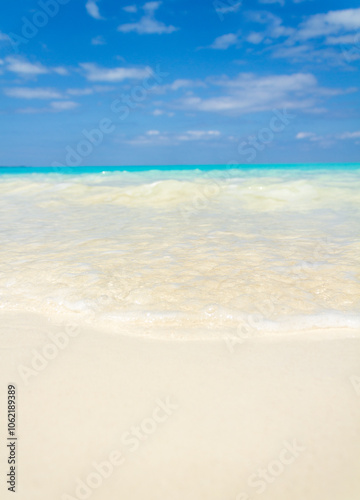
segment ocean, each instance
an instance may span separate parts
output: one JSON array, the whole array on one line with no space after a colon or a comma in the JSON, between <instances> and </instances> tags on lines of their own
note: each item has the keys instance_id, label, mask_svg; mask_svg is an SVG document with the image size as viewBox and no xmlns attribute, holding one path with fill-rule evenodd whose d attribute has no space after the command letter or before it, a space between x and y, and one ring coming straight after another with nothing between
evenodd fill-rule
<instances>
[{"instance_id":1,"label":"ocean","mask_svg":"<svg viewBox=\"0 0 360 500\"><path fill-rule=\"evenodd\" d=\"M121 498L157 500L250 500L265 492L266 500L356 500L360 498L358 466L360 458L360 294L359 265L360 165L229 166L50 169L4 168L0 171L0 400L8 404L8 424L0 429L0 461L9 467L9 450L16 454L16 469L11 471L19 500L82 499L115 500Z\"/></svg>"},{"instance_id":2,"label":"ocean","mask_svg":"<svg viewBox=\"0 0 360 500\"><path fill-rule=\"evenodd\" d=\"M200 166L104 167L50 168L0 167L0 307L2 311L35 312L56 319L68 314L111 331L167 338L219 338L228 334L241 337L281 335L315 329L320 332L339 327L352 334L360 329L360 241L359 237L360 195L360 164L319 165Z\"/></svg>"}]
</instances>

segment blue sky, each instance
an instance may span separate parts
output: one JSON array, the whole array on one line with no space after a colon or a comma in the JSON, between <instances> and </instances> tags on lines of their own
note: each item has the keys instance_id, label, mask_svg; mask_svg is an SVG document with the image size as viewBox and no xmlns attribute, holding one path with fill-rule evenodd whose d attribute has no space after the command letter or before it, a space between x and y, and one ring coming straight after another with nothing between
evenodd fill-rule
<instances>
[{"instance_id":1,"label":"blue sky","mask_svg":"<svg viewBox=\"0 0 360 500\"><path fill-rule=\"evenodd\" d=\"M359 162L360 138L359 74L360 54L360 9L357 1L273 0L169 0L136 3L111 0L18 0L4 4L0 25L1 131L1 165L110 165L200 164L328 162Z\"/></svg>"}]
</instances>

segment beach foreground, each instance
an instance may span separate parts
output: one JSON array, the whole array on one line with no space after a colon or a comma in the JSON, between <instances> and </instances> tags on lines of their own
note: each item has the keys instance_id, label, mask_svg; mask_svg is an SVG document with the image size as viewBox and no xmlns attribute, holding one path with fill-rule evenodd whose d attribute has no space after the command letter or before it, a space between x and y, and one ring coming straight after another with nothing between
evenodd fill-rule
<instances>
[{"instance_id":1,"label":"beach foreground","mask_svg":"<svg viewBox=\"0 0 360 500\"><path fill-rule=\"evenodd\" d=\"M5 172L0 177L0 331L1 337L0 400L8 404L8 423L1 426L0 459L6 476L15 479L17 500L232 500L360 500L360 293L358 224L360 211L359 168L339 165L323 169L315 167L232 169L151 170L144 172L88 171L64 172ZM13 498L4 481L2 499Z\"/></svg>"},{"instance_id":2,"label":"beach foreground","mask_svg":"<svg viewBox=\"0 0 360 500\"><path fill-rule=\"evenodd\" d=\"M350 329L321 331L275 337L234 340L165 340L117 334L96 329L68 318L55 323L44 316L25 313L3 313L1 319L1 399L6 401L7 382L17 387L17 500L82 499L116 500L122 498L158 500L197 499L247 500L261 497L270 500L358 500L360 492L360 339L357 332ZM5 464L7 447L1 446L1 463ZM5 443L5 426L1 427L1 442ZM12 498L12 492L7 492L1 498Z\"/></svg>"}]
</instances>

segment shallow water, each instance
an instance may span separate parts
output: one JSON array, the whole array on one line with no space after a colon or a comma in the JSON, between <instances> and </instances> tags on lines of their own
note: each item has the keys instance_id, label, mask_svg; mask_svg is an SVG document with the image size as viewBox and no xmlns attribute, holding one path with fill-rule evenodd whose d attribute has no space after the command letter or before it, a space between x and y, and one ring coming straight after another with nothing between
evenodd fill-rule
<instances>
[{"instance_id":1,"label":"shallow water","mask_svg":"<svg viewBox=\"0 0 360 500\"><path fill-rule=\"evenodd\" d=\"M218 336L225 330L247 335L254 333L265 334L320 328L339 327L360 328L360 272L359 264L360 166L319 168L315 167L226 169L156 170L126 172L101 170L78 173L32 173L4 170L0 176L0 308L4 311L28 311L44 313L52 318L68 312L110 328L139 326L148 332L170 327L174 332L187 330L192 335Z\"/></svg>"}]
</instances>

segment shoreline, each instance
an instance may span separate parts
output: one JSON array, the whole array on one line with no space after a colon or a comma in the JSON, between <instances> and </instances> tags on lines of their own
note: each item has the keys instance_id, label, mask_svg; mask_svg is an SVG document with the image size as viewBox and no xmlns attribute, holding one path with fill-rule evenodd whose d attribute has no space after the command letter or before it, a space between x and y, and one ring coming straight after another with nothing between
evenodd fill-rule
<instances>
[{"instance_id":1,"label":"shoreline","mask_svg":"<svg viewBox=\"0 0 360 500\"><path fill-rule=\"evenodd\" d=\"M187 326L156 324L145 323L141 325L129 322L117 323L113 321L104 321L100 318L74 313L59 313L50 315L46 313L12 310L14 311L0 312L0 339L1 332L9 328L13 330L17 327L22 328L33 325L40 326L40 330L49 329L56 329L60 327L74 329L80 328L93 330L104 335L113 336L119 338L128 338L178 343L217 342L233 342L240 345L249 341L264 343L291 341L297 340L310 342L335 339L360 339L360 328L344 326L324 327L314 327L288 330L282 329L278 331L252 328L244 332L240 331L244 323L239 323L238 329L233 326L222 327L220 324L215 327L211 324L207 327L203 325L197 325L191 328Z\"/></svg>"}]
</instances>

